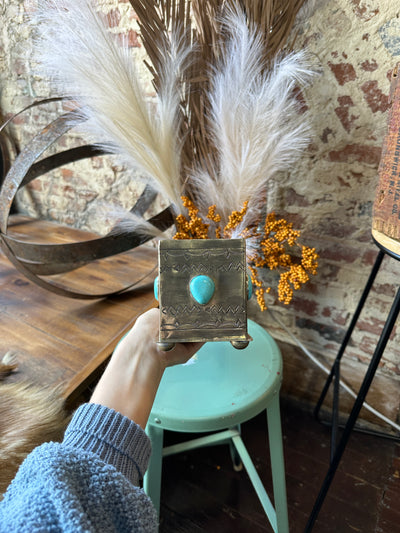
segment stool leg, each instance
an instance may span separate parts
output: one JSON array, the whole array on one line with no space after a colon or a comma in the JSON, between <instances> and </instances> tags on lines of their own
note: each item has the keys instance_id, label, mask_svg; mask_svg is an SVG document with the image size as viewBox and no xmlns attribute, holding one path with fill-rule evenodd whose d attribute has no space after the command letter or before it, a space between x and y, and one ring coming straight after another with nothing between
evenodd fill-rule
<instances>
[{"instance_id":1,"label":"stool leg","mask_svg":"<svg viewBox=\"0 0 400 533\"><path fill-rule=\"evenodd\" d=\"M152 447L152 451L147 471L144 477L143 484L144 491L150 498L158 514L160 509L160 499L161 485L162 463L163 439L163 429L152 425L148 424L146 428L146 432L151 441Z\"/></svg>"},{"instance_id":2,"label":"stool leg","mask_svg":"<svg viewBox=\"0 0 400 533\"><path fill-rule=\"evenodd\" d=\"M243 464L242 460L232 439L230 439L229 442L229 446L234 470L238 472L243 470ZM241 432L241 427L239 423L236 427L236 429L240 435Z\"/></svg>"},{"instance_id":3,"label":"stool leg","mask_svg":"<svg viewBox=\"0 0 400 533\"><path fill-rule=\"evenodd\" d=\"M279 398L279 394L277 391L271 404L267 410L268 431L269 439L271 464L274 498L277 526L278 533L288 533L289 529L286 489L285 472L283 449Z\"/></svg>"},{"instance_id":4,"label":"stool leg","mask_svg":"<svg viewBox=\"0 0 400 533\"><path fill-rule=\"evenodd\" d=\"M242 440L240 435L232 436L232 440L240 456L244 466L256 492L259 498L261 504L275 533L280 533L277 528L276 517L276 511L267 493L258 473L248 452Z\"/></svg>"}]
</instances>

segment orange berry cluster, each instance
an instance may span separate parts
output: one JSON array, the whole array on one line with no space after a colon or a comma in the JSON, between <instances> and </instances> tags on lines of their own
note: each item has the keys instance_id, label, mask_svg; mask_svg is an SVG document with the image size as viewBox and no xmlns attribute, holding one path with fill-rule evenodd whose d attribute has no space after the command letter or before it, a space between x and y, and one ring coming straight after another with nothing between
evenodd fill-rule
<instances>
[{"instance_id":1,"label":"orange berry cluster","mask_svg":"<svg viewBox=\"0 0 400 533\"><path fill-rule=\"evenodd\" d=\"M204 223L201 217L198 216L199 209L194 204L188 197L182 196L181 198L184 206L188 211L188 218L181 214L177 215L175 222L177 230L173 238L177 240L186 239L207 239L208 237L209 224Z\"/></svg>"},{"instance_id":2,"label":"orange berry cluster","mask_svg":"<svg viewBox=\"0 0 400 533\"><path fill-rule=\"evenodd\" d=\"M188 210L188 216L181 214L177 216L175 221L177 230L173 238L177 240L184 239L205 239L210 238L209 233L210 224L205 223L202 218L198 216L199 209L195 205L187 196L181 196L184 207ZM215 238L221 238L223 233L224 238L229 238L232 232L240 223L243 219L247 211L248 201L246 201L240 211L233 211L229 216L228 222L223 229L217 224L221 221L221 216L216 211L216 205L209 206L206 218L215 223Z\"/></svg>"},{"instance_id":3,"label":"orange berry cluster","mask_svg":"<svg viewBox=\"0 0 400 533\"><path fill-rule=\"evenodd\" d=\"M284 219L277 219L273 212L267 215L262 235L259 235L260 239L259 244L259 251L255 252L250 258L256 268L251 269L252 281L257 288L255 292L257 296L257 300L262 310L266 309L266 306L261 282L259 281L257 268L267 267L271 270L277 269L282 270L278 284L278 300L282 302L286 305L290 303L293 297L294 290L300 289L303 284L309 281L309 274L316 274L318 263L315 249L304 246L301 247L301 258L297 258L295 255L288 252L288 247L292 248L297 245L297 241L300 236L300 232L293 229L293 225Z\"/></svg>"},{"instance_id":4,"label":"orange berry cluster","mask_svg":"<svg viewBox=\"0 0 400 533\"><path fill-rule=\"evenodd\" d=\"M224 229L224 237L227 238L232 234L233 229L235 229L242 221L247 211L248 207L248 201L245 201L241 210L239 211L234 211L229 215L228 222Z\"/></svg>"},{"instance_id":5,"label":"orange berry cluster","mask_svg":"<svg viewBox=\"0 0 400 533\"><path fill-rule=\"evenodd\" d=\"M270 292L271 287L265 288L260 280L259 280L257 271L255 267L249 264L249 268L251 275L252 282L255 287L254 292L256 296L257 302L261 310L261 311L265 311L267 308L264 295Z\"/></svg>"},{"instance_id":6,"label":"orange berry cluster","mask_svg":"<svg viewBox=\"0 0 400 533\"><path fill-rule=\"evenodd\" d=\"M220 215L216 213L216 205L214 204L208 208L207 218L217 224L221 221L221 217ZM215 231L215 238L220 239L221 237L221 230L220 226L216 226Z\"/></svg>"},{"instance_id":7,"label":"orange berry cluster","mask_svg":"<svg viewBox=\"0 0 400 533\"><path fill-rule=\"evenodd\" d=\"M279 269L280 275L277 289L278 295L278 300L288 305L293 297L294 290L300 289L303 284L309 281L309 274L316 274L318 263L315 248L301 246L301 257L299 258L287 249L299 246L297 242L301 232L293 229L293 225L284 219L277 219L274 213L269 213L266 218L263 231L259 232L254 228L246 228L241 232L241 236L246 239L250 238L258 240L258 249L249 258L251 263L249 267L257 301L261 310L266 310L265 295L270 292L271 287L264 287L263 282L259 279L258 272L259 268L267 267L271 270ZM179 214L176 218L176 225L177 231L173 239L209 239L210 224L204 222L198 214L199 210L188 197L182 196L183 205L188 210L188 215ZM215 231L215 238L229 238L242 221L248 209L248 201L246 201L241 210L233 211L229 217L228 222L223 229L218 225L222 218L216 211L216 205L212 205L208 208L207 219L214 223Z\"/></svg>"}]
</instances>

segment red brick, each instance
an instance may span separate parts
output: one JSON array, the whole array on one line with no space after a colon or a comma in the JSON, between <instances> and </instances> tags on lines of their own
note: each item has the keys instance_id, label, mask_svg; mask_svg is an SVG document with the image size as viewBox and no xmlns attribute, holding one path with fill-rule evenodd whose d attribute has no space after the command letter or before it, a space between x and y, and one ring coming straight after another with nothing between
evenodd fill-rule
<instances>
[{"instance_id":1,"label":"red brick","mask_svg":"<svg viewBox=\"0 0 400 533\"><path fill-rule=\"evenodd\" d=\"M15 125L22 125L26 124L26 117L23 115L19 115L12 119L12 124ZM4 120L8 120L13 117L14 113L6 113Z\"/></svg>"},{"instance_id":2,"label":"red brick","mask_svg":"<svg viewBox=\"0 0 400 533\"><path fill-rule=\"evenodd\" d=\"M77 196L77 192L76 192L75 188L67 185L63 187L63 196L66 198L72 199L76 200Z\"/></svg>"},{"instance_id":3,"label":"red brick","mask_svg":"<svg viewBox=\"0 0 400 533\"><path fill-rule=\"evenodd\" d=\"M328 351L328 350L336 353L336 352L338 348L337 343L336 344L332 343L325 343L324 345L324 349Z\"/></svg>"},{"instance_id":4,"label":"red brick","mask_svg":"<svg viewBox=\"0 0 400 533\"><path fill-rule=\"evenodd\" d=\"M378 65L376 61L377 60L372 59L371 61L367 60L361 63L361 68L365 71L371 72L376 70L378 69Z\"/></svg>"},{"instance_id":5,"label":"red brick","mask_svg":"<svg viewBox=\"0 0 400 533\"><path fill-rule=\"evenodd\" d=\"M310 279L305 286L301 289L301 293L304 294L316 295L320 293L320 283L313 283L311 280L316 279L318 279L318 270L316 275L310 275Z\"/></svg>"},{"instance_id":6,"label":"red brick","mask_svg":"<svg viewBox=\"0 0 400 533\"><path fill-rule=\"evenodd\" d=\"M68 138L66 137L68 136L61 136L57 141L57 145L61 148L68 148L70 147L70 143Z\"/></svg>"},{"instance_id":7,"label":"red brick","mask_svg":"<svg viewBox=\"0 0 400 533\"><path fill-rule=\"evenodd\" d=\"M372 289L367 301L368 308L374 310L374 315L384 317L388 315L389 311L392 301L386 298L382 298L384 299L378 297L374 294ZM359 293L361 294L361 287ZM391 349L393 350L393 346ZM400 351L399 354L400 357Z\"/></svg>"},{"instance_id":8,"label":"red brick","mask_svg":"<svg viewBox=\"0 0 400 533\"><path fill-rule=\"evenodd\" d=\"M363 254L362 259L362 263L366 265L373 265L376 259L377 255L377 250L368 250Z\"/></svg>"},{"instance_id":9,"label":"red brick","mask_svg":"<svg viewBox=\"0 0 400 533\"><path fill-rule=\"evenodd\" d=\"M91 165L93 169L99 169L104 167L104 162L103 158L96 156L91 158Z\"/></svg>"},{"instance_id":10,"label":"red brick","mask_svg":"<svg viewBox=\"0 0 400 533\"><path fill-rule=\"evenodd\" d=\"M331 318L332 322L340 326L345 326L349 317L349 312L347 311L339 310L334 307L331 307L327 306L323 309L322 314L323 316Z\"/></svg>"},{"instance_id":11,"label":"red brick","mask_svg":"<svg viewBox=\"0 0 400 533\"><path fill-rule=\"evenodd\" d=\"M349 223L349 219L347 217L342 219L342 220L336 216L327 216L320 220L319 227L319 231L321 235L325 235L334 236L338 238L344 238L352 236L359 231L359 226L354 224Z\"/></svg>"},{"instance_id":12,"label":"red brick","mask_svg":"<svg viewBox=\"0 0 400 533\"><path fill-rule=\"evenodd\" d=\"M354 67L349 63L336 63L328 62L328 65L333 73L336 79L341 86L350 81L354 81L356 78L356 73Z\"/></svg>"},{"instance_id":13,"label":"red brick","mask_svg":"<svg viewBox=\"0 0 400 533\"><path fill-rule=\"evenodd\" d=\"M299 87L295 87L293 91L293 94L299 105L298 110L299 113L302 114L306 112L309 109L303 94L300 88Z\"/></svg>"},{"instance_id":14,"label":"red brick","mask_svg":"<svg viewBox=\"0 0 400 533\"><path fill-rule=\"evenodd\" d=\"M366 356L370 356L374 353L378 339L376 337L364 336L363 336L358 346L362 353L363 351L365 355L359 354L357 355L358 359L363 362L369 362L370 357Z\"/></svg>"},{"instance_id":15,"label":"red brick","mask_svg":"<svg viewBox=\"0 0 400 533\"><path fill-rule=\"evenodd\" d=\"M351 114L349 109L354 106L353 99L349 96L339 96L338 99L339 107L335 108L335 112L341 122L344 129L349 133L356 119L360 116Z\"/></svg>"},{"instance_id":16,"label":"red brick","mask_svg":"<svg viewBox=\"0 0 400 533\"><path fill-rule=\"evenodd\" d=\"M329 307L324 307L324 309L322 311L322 316L329 317L331 316L331 309L333 308Z\"/></svg>"},{"instance_id":17,"label":"red brick","mask_svg":"<svg viewBox=\"0 0 400 533\"><path fill-rule=\"evenodd\" d=\"M338 325L341 326L345 326L347 323L350 313L347 311L336 311L333 316L333 322Z\"/></svg>"},{"instance_id":18,"label":"red brick","mask_svg":"<svg viewBox=\"0 0 400 533\"><path fill-rule=\"evenodd\" d=\"M320 248L318 251L319 257L322 259L327 259L332 260L338 262L351 263L355 261L359 258L359 254L358 250L352 247L342 245L342 244L332 243L325 248Z\"/></svg>"},{"instance_id":19,"label":"red brick","mask_svg":"<svg viewBox=\"0 0 400 533\"><path fill-rule=\"evenodd\" d=\"M328 143L328 136L332 134L333 134L333 130L328 127L326 127L323 131L323 132L320 138L323 143Z\"/></svg>"},{"instance_id":20,"label":"red brick","mask_svg":"<svg viewBox=\"0 0 400 533\"><path fill-rule=\"evenodd\" d=\"M357 17L365 21L369 21L371 19L379 13L379 8L371 8L369 3L367 4L361 0L351 0L351 4L354 6L353 11Z\"/></svg>"},{"instance_id":21,"label":"red brick","mask_svg":"<svg viewBox=\"0 0 400 533\"><path fill-rule=\"evenodd\" d=\"M29 183L29 190L33 191L37 191L39 192L43 190L43 184L41 180L37 179L36 179Z\"/></svg>"},{"instance_id":22,"label":"red brick","mask_svg":"<svg viewBox=\"0 0 400 533\"><path fill-rule=\"evenodd\" d=\"M376 293L377 294L388 296L393 298L395 294L396 286L392 284L388 283L383 283L375 282L373 286L372 291Z\"/></svg>"},{"instance_id":23,"label":"red brick","mask_svg":"<svg viewBox=\"0 0 400 533\"><path fill-rule=\"evenodd\" d=\"M383 359L384 365L391 373L395 373L396 375L400 375L400 366L392 363L386 363L386 362L383 355Z\"/></svg>"},{"instance_id":24,"label":"red brick","mask_svg":"<svg viewBox=\"0 0 400 533\"><path fill-rule=\"evenodd\" d=\"M356 357L360 360L367 363L370 361L370 357L374 354L379 338L379 336L373 336L375 337L364 335L359 344L359 348L365 355L360 354ZM384 354L379 365L381 368L384 364Z\"/></svg>"},{"instance_id":25,"label":"red brick","mask_svg":"<svg viewBox=\"0 0 400 533\"><path fill-rule=\"evenodd\" d=\"M381 334L385 322L374 317L370 317L364 320L360 319L357 325L358 329L362 331L366 331L374 334L378 336ZM396 331L396 327L394 327L392 332L391 337L392 338Z\"/></svg>"},{"instance_id":26,"label":"red brick","mask_svg":"<svg viewBox=\"0 0 400 533\"><path fill-rule=\"evenodd\" d=\"M310 205L310 203L307 197L299 194L292 188L288 188L285 193L286 199L286 205L295 205L303 207L306 207Z\"/></svg>"},{"instance_id":27,"label":"red brick","mask_svg":"<svg viewBox=\"0 0 400 533\"><path fill-rule=\"evenodd\" d=\"M338 150L329 152L329 160L333 162L342 162L349 163L357 161L357 162L364 163L369 165L378 166L380 161L381 153L381 147L358 144L349 144Z\"/></svg>"},{"instance_id":28,"label":"red brick","mask_svg":"<svg viewBox=\"0 0 400 533\"><path fill-rule=\"evenodd\" d=\"M386 74L386 78L387 78L390 83L392 79L392 74L394 69L389 69Z\"/></svg>"},{"instance_id":29,"label":"red brick","mask_svg":"<svg viewBox=\"0 0 400 533\"><path fill-rule=\"evenodd\" d=\"M20 75L24 75L26 72L26 59L24 58L20 58L22 59L16 59L13 64L13 70L16 74Z\"/></svg>"},{"instance_id":30,"label":"red brick","mask_svg":"<svg viewBox=\"0 0 400 533\"><path fill-rule=\"evenodd\" d=\"M309 316L316 316L317 314L318 303L314 300L310 300L300 296L300 293L294 297L290 305L297 311L301 312Z\"/></svg>"},{"instance_id":31,"label":"red brick","mask_svg":"<svg viewBox=\"0 0 400 533\"><path fill-rule=\"evenodd\" d=\"M337 179L341 187L344 187L351 188L351 187L350 183L346 182L342 177L338 176L337 175Z\"/></svg>"},{"instance_id":32,"label":"red brick","mask_svg":"<svg viewBox=\"0 0 400 533\"><path fill-rule=\"evenodd\" d=\"M282 211L276 213L277 217L282 217L286 219L289 222L293 224L293 229L298 229L302 227L304 223L305 219L305 216L304 216L299 213L289 213L282 210Z\"/></svg>"},{"instance_id":33,"label":"red brick","mask_svg":"<svg viewBox=\"0 0 400 533\"><path fill-rule=\"evenodd\" d=\"M352 96L346 95L342 96L339 96L337 100L338 100L338 103L342 106L348 106L346 107L354 106L354 103L351 97Z\"/></svg>"},{"instance_id":34,"label":"red brick","mask_svg":"<svg viewBox=\"0 0 400 533\"><path fill-rule=\"evenodd\" d=\"M62 176L65 181L69 181L74 178L74 174L72 170L68 168L62 168L61 171Z\"/></svg>"},{"instance_id":35,"label":"red brick","mask_svg":"<svg viewBox=\"0 0 400 533\"><path fill-rule=\"evenodd\" d=\"M377 80L370 80L361 85L361 90L363 91L365 99L372 112L375 113L378 111L385 113L388 109L390 107L388 94L387 96L379 89Z\"/></svg>"},{"instance_id":36,"label":"red brick","mask_svg":"<svg viewBox=\"0 0 400 533\"><path fill-rule=\"evenodd\" d=\"M356 179L358 183L361 183L363 181L364 177L364 175L362 173L353 171L354 170L350 170L350 175Z\"/></svg>"},{"instance_id":37,"label":"red brick","mask_svg":"<svg viewBox=\"0 0 400 533\"><path fill-rule=\"evenodd\" d=\"M358 242L363 243L368 243L368 245L371 241L371 228L369 227L364 227L364 230L360 232L357 238Z\"/></svg>"}]
</instances>

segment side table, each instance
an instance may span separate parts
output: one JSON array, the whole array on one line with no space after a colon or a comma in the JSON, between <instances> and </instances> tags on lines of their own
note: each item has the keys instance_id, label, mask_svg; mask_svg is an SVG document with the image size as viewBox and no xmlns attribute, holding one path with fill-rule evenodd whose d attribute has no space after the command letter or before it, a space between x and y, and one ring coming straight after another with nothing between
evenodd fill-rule
<instances>
[{"instance_id":1,"label":"side table","mask_svg":"<svg viewBox=\"0 0 400 533\"><path fill-rule=\"evenodd\" d=\"M93 300L70 299L47 291L26 279L0 251L0 333L2 352L16 351L18 359L18 372L7 377L7 382L23 380L36 385L51 386L60 385L67 405L74 401L97 377L99 369L111 354L119 340L133 325L138 315L156 304L152 289L157 261L157 251L149 246L142 246L131 251L96 262L91 263L77 270L51 277L77 291L99 293L116 290L138 280L142 280L134 288L116 296ZM45 221L39 221L20 216L11 216L9 227L9 234L28 241L60 243L84 240L90 238L87 232L66 227Z\"/></svg>"}]
</instances>

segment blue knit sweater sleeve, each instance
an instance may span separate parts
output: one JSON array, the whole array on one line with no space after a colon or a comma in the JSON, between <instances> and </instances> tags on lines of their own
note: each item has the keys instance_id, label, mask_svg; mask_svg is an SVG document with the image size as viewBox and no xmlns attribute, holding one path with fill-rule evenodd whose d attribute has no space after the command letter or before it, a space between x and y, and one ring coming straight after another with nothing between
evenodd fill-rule
<instances>
[{"instance_id":1,"label":"blue knit sweater sleeve","mask_svg":"<svg viewBox=\"0 0 400 533\"><path fill-rule=\"evenodd\" d=\"M157 516L154 508L142 489L137 486L146 469L150 454L150 442L142 429L124 416L108 408L94 404L84 404L75 413L67 429L62 443L47 443L35 449L24 461L0 504L0 533L38 533L51 532L82 533L97 532L101 533L150 532L157 530Z\"/></svg>"}]
</instances>

